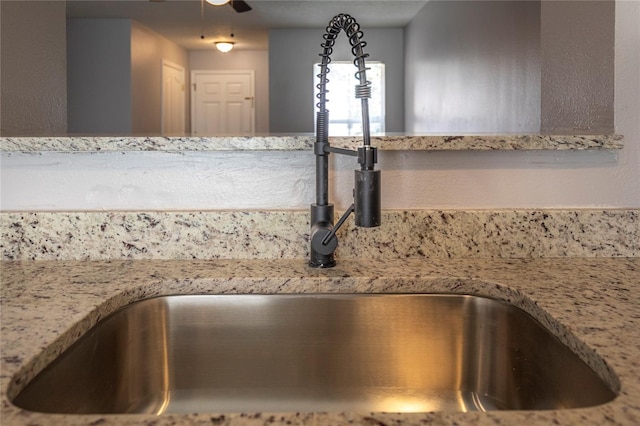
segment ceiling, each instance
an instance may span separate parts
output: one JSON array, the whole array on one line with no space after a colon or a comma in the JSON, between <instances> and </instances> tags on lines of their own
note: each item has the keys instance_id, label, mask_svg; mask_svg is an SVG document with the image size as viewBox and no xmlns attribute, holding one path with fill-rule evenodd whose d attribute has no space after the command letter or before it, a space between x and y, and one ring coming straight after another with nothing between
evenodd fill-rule
<instances>
[{"instance_id":1,"label":"ceiling","mask_svg":"<svg viewBox=\"0 0 640 426\"><path fill-rule=\"evenodd\" d=\"M234 40L236 50L266 50L268 46L268 31L272 28L324 28L332 17L339 13L349 13L360 23L365 33L367 28L382 27L404 27L429 0L366 0L344 1L314 0L287 0L281 1L259 0L246 0L254 10L243 13L236 13L229 5L215 6L205 3L201 9L201 0L67 0L67 16L73 18L129 18L138 22L189 50L204 50L213 49L213 41L226 40ZM204 19L200 19L202 10ZM203 33L205 38L201 39Z\"/></svg>"}]
</instances>

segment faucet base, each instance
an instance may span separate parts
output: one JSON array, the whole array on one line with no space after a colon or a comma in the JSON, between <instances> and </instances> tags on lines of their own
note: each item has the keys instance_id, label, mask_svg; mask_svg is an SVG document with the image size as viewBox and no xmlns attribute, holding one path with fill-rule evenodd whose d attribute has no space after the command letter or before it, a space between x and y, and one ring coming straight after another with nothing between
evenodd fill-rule
<instances>
[{"instance_id":1,"label":"faucet base","mask_svg":"<svg viewBox=\"0 0 640 426\"><path fill-rule=\"evenodd\" d=\"M331 257L330 255L331 259L329 259L325 262L320 262L312 260L309 261L309 266L315 268L331 268L335 266L336 266L336 262L332 255Z\"/></svg>"},{"instance_id":2,"label":"faucet base","mask_svg":"<svg viewBox=\"0 0 640 426\"><path fill-rule=\"evenodd\" d=\"M335 235L327 242L324 241L331 232L333 226L334 216L334 208L333 204L321 205L311 204L311 221L310 256L309 266L316 268L329 268L335 266L334 252L337 247L337 239Z\"/></svg>"}]
</instances>

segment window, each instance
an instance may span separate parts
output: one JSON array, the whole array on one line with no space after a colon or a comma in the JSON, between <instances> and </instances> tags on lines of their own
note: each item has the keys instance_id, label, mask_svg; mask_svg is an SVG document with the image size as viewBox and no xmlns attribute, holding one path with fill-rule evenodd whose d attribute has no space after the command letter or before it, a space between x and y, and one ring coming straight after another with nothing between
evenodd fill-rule
<instances>
[{"instance_id":1,"label":"window","mask_svg":"<svg viewBox=\"0 0 640 426\"><path fill-rule=\"evenodd\" d=\"M329 111L329 134L333 136L339 136L362 135L361 99L355 99L355 86L359 83L355 76L356 68L352 62L344 62L334 61L329 64L329 68L327 90L328 90L326 107ZM370 134L382 134L385 130L384 120L385 116L384 103L384 63L378 62L366 62L367 70L367 78L371 83L371 97L369 101ZM316 97L318 90L316 86L319 82L319 64L314 64L314 111L318 111L315 105L318 101Z\"/></svg>"}]
</instances>

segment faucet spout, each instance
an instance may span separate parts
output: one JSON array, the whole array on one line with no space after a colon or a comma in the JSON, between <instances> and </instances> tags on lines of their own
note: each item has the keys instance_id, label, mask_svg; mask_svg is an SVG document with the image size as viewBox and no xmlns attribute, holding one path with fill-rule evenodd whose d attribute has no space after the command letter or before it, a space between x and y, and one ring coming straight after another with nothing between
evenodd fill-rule
<instances>
[{"instance_id":1,"label":"faucet spout","mask_svg":"<svg viewBox=\"0 0 640 426\"><path fill-rule=\"evenodd\" d=\"M355 212L355 225L362 227L376 227L380 225L381 207L380 189L381 185L380 171L374 169L377 159L377 149L370 144L370 134L368 100L371 95L371 83L367 80L365 58L369 56L362 51L366 44L362 39L363 33L355 19L348 14L339 14L330 21L323 37L319 79L317 98L317 108L316 141L314 145L314 153L316 157L316 203L311 205L311 229L310 266L322 268L335 266L334 253L338 244L336 232L351 213ZM326 107L329 66L335 41L341 30L347 34L354 57L353 63L357 69L355 76L358 82L355 88L355 97L361 100L363 139L363 145L356 151L331 147L328 140L329 112ZM330 153L357 156L361 169L355 171L354 203L343 215L334 227L334 216L334 205L329 203L328 178L329 173L328 158Z\"/></svg>"}]
</instances>

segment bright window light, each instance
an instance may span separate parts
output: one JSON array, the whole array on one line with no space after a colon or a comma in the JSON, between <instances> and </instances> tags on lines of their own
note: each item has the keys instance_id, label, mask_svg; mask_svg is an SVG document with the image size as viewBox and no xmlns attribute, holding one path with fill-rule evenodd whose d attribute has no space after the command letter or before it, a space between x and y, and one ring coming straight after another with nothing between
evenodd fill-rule
<instances>
[{"instance_id":1,"label":"bright window light","mask_svg":"<svg viewBox=\"0 0 640 426\"><path fill-rule=\"evenodd\" d=\"M352 62L333 61L329 65L330 71L327 76L330 81L327 85L328 90L326 107L329 111L329 136L343 136L362 135L361 99L355 99L355 87L359 82L354 75L357 70ZM385 65L381 62L366 62L367 69L367 78L371 83L372 92L369 101L370 131L372 135L385 133L385 100L384 75ZM318 101L315 96L319 90L315 87L319 82L319 64L314 64L314 117L318 109L315 105Z\"/></svg>"}]
</instances>

